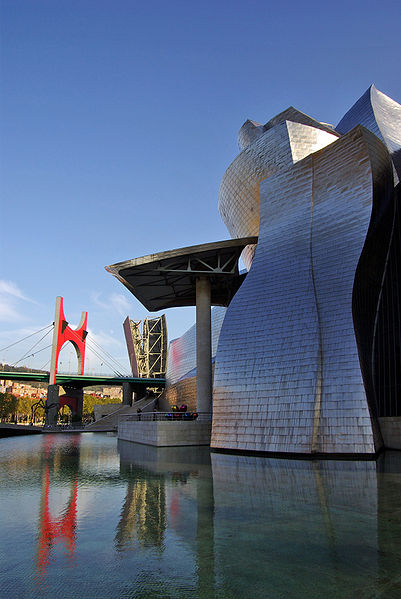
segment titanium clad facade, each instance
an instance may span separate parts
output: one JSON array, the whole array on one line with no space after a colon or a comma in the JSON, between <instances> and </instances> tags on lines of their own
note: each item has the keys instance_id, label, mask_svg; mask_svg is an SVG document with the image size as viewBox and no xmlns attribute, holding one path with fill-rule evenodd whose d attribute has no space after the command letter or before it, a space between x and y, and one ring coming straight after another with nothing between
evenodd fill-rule
<instances>
[{"instance_id":1,"label":"titanium clad facade","mask_svg":"<svg viewBox=\"0 0 401 599\"><path fill-rule=\"evenodd\" d=\"M370 383L372 367L373 335L391 237L391 220L386 216L394 213L392 167L386 147L373 135L362 127L357 127L326 151L317 154L314 158L314 179L311 247L316 301L319 318L319 333L321 341L321 362L322 366L320 412L315 411L318 420L315 424L316 450L322 452L370 453L380 448L381 439L376 428L376 406ZM372 281L373 272L377 280Z\"/></svg>"},{"instance_id":2,"label":"titanium clad facade","mask_svg":"<svg viewBox=\"0 0 401 599\"><path fill-rule=\"evenodd\" d=\"M219 212L233 238L259 235L258 245L247 245L242 256L249 272L227 309L212 312L214 370L212 447L218 449L303 454L374 454L383 446L383 438L396 440L395 448L400 448L401 412L401 188L401 106L371 86L340 122L336 130L290 107L263 125L248 119L239 131L240 153L223 175L219 196ZM169 345L166 394L170 404L185 403L196 410L195 326Z\"/></svg>"},{"instance_id":3,"label":"titanium clad facade","mask_svg":"<svg viewBox=\"0 0 401 599\"><path fill-rule=\"evenodd\" d=\"M300 160L337 139L339 134L300 123L288 120L278 121L275 126L262 133L259 126L249 121L241 128L239 136L240 144L244 146L249 141L255 140L242 151L229 167L223 177L219 193L219 212L232 237L244 237L259 234L260 200L260 182L283 168ZM249 270L254 250L254 246L248 246L243 252L243 260ZM290 114L295 119L296 110ZM251 135L253 129L257 133Z\"/></svg>"},{"instance_id":4,"label":"titanium clad facade","mask_svg":"<svg viewBox=\"0 0 401 599\"><path fill-rule=\"evenodd\" d=\"M372 423L359 361L352 314L354 279L371 221L373 203L377 205L377 213L383 206L383 192L376 183L391 176L391 167L385 147L373 134L359 127L331 145L265 180L261 186L261 222L258 246L250 272L228 308L221 332L215 365L212 446L216 448L303 453L374 453L381 443ZM379 267L383 277L384 265L382 261Z\"/></svg>"},{"instance_id":5,"label":"titanium clad facade","mask_svg":"<svg viewBox=\"0 0 401 599\"><path fill-rule=\"evenodd\" d=\"M170 405L187 404L190 411L196 411L196 325L194 325L180 337L172 341L169 346L167 362L166 388L165 397ZM212 361L215 358L220 331L227 308L215 306L211 312Z\"/></svg>"},{"instance_id":6,"label":"titanium clad facade","mask_svg":"<svg viewBox=\"0 0 401 599\"><path fill-rule=\"evenodd\" d=\"M346 133L358 124L362 125L374 133L380 139L384 142L390 154L393 161L395 172L395 182L397 183L401 178L401 105L396 102L381 92L372 84L365 93L344 116L336 127L337 131L342 134Z\"/></svg>"},{"instance_id":7,"label":"titanium clad facade","mask_svg":"<svg viewBox=\"0 0 401 599\"><path fill-rule=\"evenodd\" d=\"M374 332L373 359L374 368L373 391L377 408L377 414L379 418L401 418L401 318L401 186L400 182L395 190L394 217L392 223L392 239L386 267L386 272L381 293ZM401 437L399 431L395 431L396 443L392 442L391 447L401 448Z\"/></svg>"}]
</instances>

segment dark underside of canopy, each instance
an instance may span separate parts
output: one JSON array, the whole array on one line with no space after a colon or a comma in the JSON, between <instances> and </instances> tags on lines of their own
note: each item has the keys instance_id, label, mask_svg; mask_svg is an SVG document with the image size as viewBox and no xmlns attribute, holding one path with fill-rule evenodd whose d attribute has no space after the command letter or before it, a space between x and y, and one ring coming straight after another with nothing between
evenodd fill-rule
<instances>
[{"instance_id":1,"label":"dark underside of canopy","mask_svg":"<svg viewBox=\"0 0 401 599\"><path fill-rule=\"evenodd\" d=\"M196 305L196 280L200 277L205 277L209 279L211 284L211 305L227 306L238 289L246 275L238 272L238 260L244 248L248 245L257 243L257 237L248 237L187 247L149 255L108 266L106 270L118 278L149 311L156 311L172 307L191 306Z\"/></svg>"}]
</instances>

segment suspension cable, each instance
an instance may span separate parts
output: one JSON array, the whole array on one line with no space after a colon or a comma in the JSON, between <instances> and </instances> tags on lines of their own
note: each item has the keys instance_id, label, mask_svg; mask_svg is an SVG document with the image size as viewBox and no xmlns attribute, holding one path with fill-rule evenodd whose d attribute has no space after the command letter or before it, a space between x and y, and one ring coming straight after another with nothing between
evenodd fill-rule
<instances>
[{"instance_id":1,"label":"suspension cable","mask_svg":"<svg viewBox=\"0 0 401 599\"><path fill-rule=\"evenodd\" d=\"M90 339L89 341L102 351L103 351L104 354L116 364L124 369L124 366L117 361L112 355L95 341L96 340Z\"/></svg>"},{"instance_id":2,"label":"suspension cable","mask_svg":"<svg viewBox=\"0 0 401 599\"><path fill-rule=\"evenodd\" d=\"M27 336L22 339L11 344L10 345L3 348L0 348L0 351L4 351L23 341L41 332L50 327L54 327L54 323L51 324Z\"/></svg>"},{"instance_id":3,"label":"suspension cable","mask_svg":"<svg viewBox=\"0 0 401 599\"><path fill-rule=\"evenodd\" d=\"M39 350L38 350L32 354L30 354L26 355L14 364L12 365L13 367L17 364L24 359L28 357L32 357L53 346L52 345L51 343L50 345L46 346L43 348Z\"/></svg>"},{"instance_id":4,"label":"suspension cable","mask_svg":"<svg viewBox=\"0 0 401 599\"><path fill-rule=\"evenodd\" d=\"M50 361L50 359L46 361L45 364L38 370L44 370L47 365L50 364L51 359Z\"/></svg>"},{"instance_id":5,"label":"suspension cable","mask_svg":"<svg viewBox=\"0 0 401 599\"><path fill-rule=\"evenodd\" d=\"M91 339L87 339L86 344L89 350L92 352L110 368L113 372L119 376L124 376L121 371L116 369L116 364L119 369L125 370L125 368L97 343ZM106 357L102 356L92 345L97 346L106 356ZM70 331L75 335L76 335L77 339L81 340L77 332L73 330ZM114 363L114 365L110 361L111 359ZM109 359L107 359L108 355Z\"/></svg>"},{"instance_id":6,"label":"suspension cable","mask_svg":"<svg viewBox=\"0 0 401 599\"><path fill-rule=\"evenodd\" d=\"M30 358L31 354L32 351L46 336L50 334L51 330L48 330L39 340L27 351L25 355L24 355L15 363L11 366L14 366L20 362L24 359L29 356ZM34 354L32 354L32 355L36 355Z\"/></svg>"},{"instance_id":7,"label":"suspension cable","mask_svg":"<svg viewBox=\"0 0 401 599\"><path fill-rule=\"evenodd\" d=\"M122 372L128 372L124 366L119 362L112 355L93 339L89 339L86 343L88 349L110 368L113 372L119 376L125 376ZM52 323L3 348L0 348L0 351L4 351L39 333L48 329L45 335L40 338L19 360L12 365L13 367L28 357L32 357L46 349L52 346L49 345L31 354L32 350L49 334L54 326L54 323ZM71 331L80 341L80 338L77 332L71 329ZM42 370L50 361L49 359L40 370ZM99 353L102 352L104 356ZM94 348L98 348L98 351Z\"/></svg>"},{"instance_id":8,"label":"suspension cable","mask_svg":"<svg viewBox=\"0 0 401 599\"><path fill-rule=\"evenodd\" d=\"M87 339L87 344L88 348L107 364L116 373L116 366L124 371L125 367L121 364L108 352L93 339ZM96 353L96 346L97 350L103 353L105 357L102 356ZM109 362L114 362L114 366ZM118 372L122 377L121 372Z\"/></svg>"},{"instance_id":9,"label":"suspension cable","mask_svg":"<svg viewBox=\"0 0 401 599\"><path fill-rule=\"evenodd\" d=\"M109 367L110 367L113 372L117 375L122 377L124 375L116 369L114 365L106 360L102 355L97 352L94 348L89 345L88 344L88 349L93 353Z\"/></svg>"},{"instance_id":10,"label":"suspension cable","mask_svg":"<svg viewBox=\"0 0 401 599\"><path fill-rule=\"evenodd\" d=\"M117 360L107 351L100 345L95 341L92 339L90 339L89 342L90 345L95 345L99 350L103 352L108 359L113 361L116 366L122 370L126 370L125 366L124 366ZM93 349L92 347L92 351L94 351Z\"/></svg>"},{"instance_id":11,"label":"suspension cable","mask_svg":"<svg viewBox=\"0 0 401 599\"><path fill-rule=\"evenodd\" d=\"M94 354L112 370L115 374L119 376L123 376L124 375L120 372L116 370L115 366L95 350L87 340L86 345L88 349L89 350ZM81 340L80 337L76 331L72 330L71 329L71 333L78 339L76 340ZM63 346L63 350L65 347L67 346Z\"/></svg>"}]
</instances>

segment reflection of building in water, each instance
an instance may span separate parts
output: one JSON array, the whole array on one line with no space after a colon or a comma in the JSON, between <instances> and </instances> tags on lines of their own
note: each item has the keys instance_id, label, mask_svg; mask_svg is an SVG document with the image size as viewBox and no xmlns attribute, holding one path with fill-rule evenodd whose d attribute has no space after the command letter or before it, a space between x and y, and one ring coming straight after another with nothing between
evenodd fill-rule
<instances>
[{"instance_id":1,"label":"reflection of building in water","mask_svg":"<svg viewBox=\"0 0 401 599\"><path fill-rule=\"evenodd\" d=\"M376 597L395 599L401 596L401 578L399 574L401 519L396 515L400 508L401 484L401 454L386 453L377 461L304 460L280 459L212 453L206 448L160 448L119 441L121 476L130 482L116 539L120 536L120 549L125 550L133 539L140 543L138 532L142 523L158 514L157 506L146 500L146 481L163 486L165 502L166 530L162 546L167 564L168 578L153 569L148 587L149 596L174 596L177 579L195 597L240 597L246 599L257 597L324 597L330 599L357 597ZM142 544L154 542L146 524L143 528ZM180 563L170 559L177 550L178 542Z\"/></svg>"},{"instance_id":2,"label":"reflection of building in water","mask_svg":"<svg viewBox=\"0 0 401 599\"><path fill-rule=\"evenodd\" d=\"M379 570L379 583L383 598L397 598L401 596L400 551L401 527L400 509L401 487L401 451L387 451L379 457L377 464L378 498L378 538L379 552L378 556Z\"/></svg>"},{"instance_id":3,"label":"reflection of building in water","mask_svg":"<svg viewBox=\"0 0 401 599\"><path fill-rule=\"evenodd\" d=\"M182 553L184 545L192 558L192 566L196 574L197 591L193 588L194 596L205 597L214 597L214 565L213 528L214 502L209 447L152 447L119 440L120 468L121 475L129 481L125 500L115 538L117 549L125 550L134 544L136 539L142 545L155 546L164 551L164 537L166 529L180 541ZM189 579L188 585L192 585L191 570L183 571L171 564L171 570L168 583L159 581L155 582L155 595L160 596L161 587L166 598L174 595L174 584L183 584L186 575ZM174 580L174 576L180 576L179 580Z\"/></svg>"},{"instance_id":4,"label":"reflection of building in water","mask_svg":"<svg viewBox=\"0 0 401 599\"><path fill-rule=\"evenodd\" d=\"M166 524L166 502L164 482L163 478L150 479L147 477L140 480L136 478L128 481L127 491L115 537L115 543L118 550L124 550L131 546L137 541L140 545L162 548Z\"/></svg>"},{"instance_id":5,"label":"reflection of building in water","mask_svg":"<svg viewBox=\"0 0 401 599\"><path fill-rule=\"evenodd\" d=\"M280 460L212 453L212 461L214 492L214 542L216 577L221 583L227 596L236 596L246 599L256 596L262 596L261 589L274 589L273 597L290 597L311 596L331 598L355 596L347 593L352 589L360 591L362 597L373 596L378 574L377 495L376 462L360 462Z\"/></svg>"}]
</instances>

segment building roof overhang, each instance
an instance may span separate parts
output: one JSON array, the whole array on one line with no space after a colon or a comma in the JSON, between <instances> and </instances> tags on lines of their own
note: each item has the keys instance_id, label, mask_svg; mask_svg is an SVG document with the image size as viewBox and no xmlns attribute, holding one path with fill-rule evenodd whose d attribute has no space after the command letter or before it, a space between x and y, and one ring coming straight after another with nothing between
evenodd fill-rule
<instances>
[{"instance_id":1,"label":"building roof overhang","mask_svg":"<svg viewBox=\"0 0 401 599\"><path fill-rule=\"evenodd\" d=\"M248 245L257 243L258 238L254 236L243 238L226 240L170 250L121 262L105 267L107 271L114 275L149 311L157 311L171 307L192 306L196 304L196 280L200 277L207 277L211 284L211 305L227 306L238 289L246 275L239 273L238 260L244 248Z\"/></svg>"}]
</instances>

